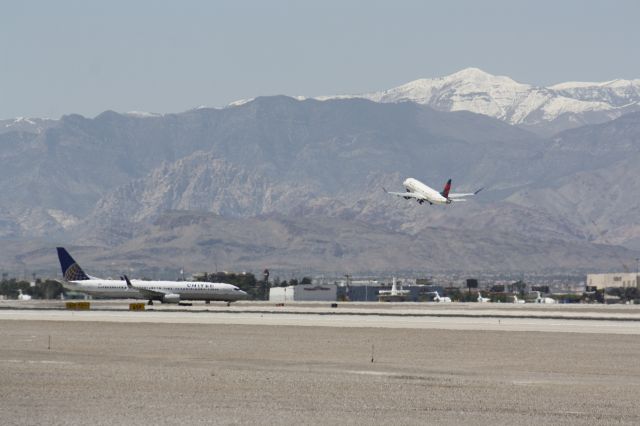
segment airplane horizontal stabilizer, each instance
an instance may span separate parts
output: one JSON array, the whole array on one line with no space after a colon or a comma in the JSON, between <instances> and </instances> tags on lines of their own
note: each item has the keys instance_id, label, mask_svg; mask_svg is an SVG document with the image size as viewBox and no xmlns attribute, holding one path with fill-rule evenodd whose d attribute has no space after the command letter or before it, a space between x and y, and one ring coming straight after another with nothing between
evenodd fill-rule
<instances>
[{"instance_id":1,"label":"airplane horizontal stabilizer","mask_svg":"<svg viewBox=\"0 0 640 426\"><path fill-rule=\"evenodd\" d=\"M450 193L448 198L452 199L465 197L472 196L477 194L485 188L481 188L471 193Z\"/></svg>"}]
</instances>

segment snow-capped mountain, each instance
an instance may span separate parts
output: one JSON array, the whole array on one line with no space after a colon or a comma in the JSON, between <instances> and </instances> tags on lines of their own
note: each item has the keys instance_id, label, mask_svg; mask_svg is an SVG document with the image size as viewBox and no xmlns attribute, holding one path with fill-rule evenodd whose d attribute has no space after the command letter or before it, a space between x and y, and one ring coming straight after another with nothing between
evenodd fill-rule
<instances>
[{"instance_id":1,"label":"snow-capped mountain","mask_svg":"<svg viewBox=\"0 0 640 426\"><path fill-rule=\"evenodd\" d=\"M19 118L12 119L0 120L0 134L17 131L21 131L39 134L48 128L56 124L58 120L46 118L35 118L17 117Z\"/></svg>"},{"instance_id":2,"label":"snow-capped mountain","mask_svg":"<svg viewBox=\"0 0 640 426\"><path fill-rule=\"evenodd\" d=\"M468 68L444 77L416 80L392 89L367 94L326 97L318 98L323 100L335 98L363 98L378 102L391 103L410 101L429 106L440 111L468 111L485 115L544 134L549 134L586 124L594 124L609 121L629 112L640 110L640 80L618 80L602 83L590 83L570 82L547 87L539 87L518 82L509 77L492 75L477 68Z\"/></svg>"},{"instance_id":3,"label":"snow-capped mountain","mask_svg":"<svg viewBox=\"0 0 640 426\"><path fill-rule=\"evenodd\" d=\"M596 100L603 101L613 106L622 107L633 103L637 103L640 99L640 79L627 80L619 79L605 82L570 82L557 84L549 87L550 89L563 96L584 101L592 101Z\"/></svg>"}]
</instances>

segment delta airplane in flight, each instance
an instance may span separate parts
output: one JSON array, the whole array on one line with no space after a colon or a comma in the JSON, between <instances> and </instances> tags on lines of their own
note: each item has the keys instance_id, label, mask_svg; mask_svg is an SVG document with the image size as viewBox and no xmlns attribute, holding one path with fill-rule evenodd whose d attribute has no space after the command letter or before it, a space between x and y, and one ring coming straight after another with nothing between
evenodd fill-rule
<instances>
[{"instance_id":1,"label":"delta airplane in flight","mask_svg":"<svg viewBox=\"0 0 640 426\"><path fill-rule=\"evenodd\" d=\"M442 192L438 192L425 184L414 178L408 178L402 183L407 192L390 192L383 188L386 193L402 197L408 200L414 198L419 204L423 204L426 200L430 205L437 204L450 204L453 202L458 202L467 201L465 197L473 196L480 192L483 188L481 188L472 193L450 193L451 183L451 179L448 180Z\"/></svg>"},{"instance_id":2,"label":"delta airplane in flight","mask_svg":"<svg viewBox=\"0 0 640 426\"><path fill-rule=\"evenodd\" d=\"M59 281L65 288L95 296L114 298L125 298L148 299L151 306L155 300L165 303L178 303L182 300L204 300L207 304L211 301L225 301L228 305L232 302L247 298L247 294L236 286L225 283L178 281L163 281L123 280L109 280L88 276L79 265L64 248L58 246L57 251L64 279Z\"/></svg>"}]
</instances>

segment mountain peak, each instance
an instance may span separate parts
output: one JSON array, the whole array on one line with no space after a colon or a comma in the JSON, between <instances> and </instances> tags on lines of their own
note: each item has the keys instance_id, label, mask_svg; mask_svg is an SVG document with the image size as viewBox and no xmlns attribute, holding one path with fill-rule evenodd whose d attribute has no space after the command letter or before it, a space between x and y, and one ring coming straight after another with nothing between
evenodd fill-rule
<instances>
[{"instance_id":1,"label":"mountain peak","mask_svg":"<svg viewBox=\"0 0 640 426\"><path fill-rule=\"evenodd\" d=\"M497 76L475 67L469 67L445 76L434 78L423 78L415 80L398 87L431 87L454 83L457 84L469 84L482 85L486 84L497 85L495 84L504 85L530 87L529 85L519 83L507 76Z\"/></svg>"},{"instance_id":2,"label":"mountain peak","mask_svg":"<svg viewBox=\"0 0 640 426\"><path fill-rule=\"evenodd\" d=\"M559 131L583 125L605 122L627 113L640 110L640 80L614 80L598 83L570 82L544 87L519 82L507 76L492 74L476 67L468 67L448 75L432 78L422 78L382 91L352 95L321 96L313 99L321 101L333 99L346 99L361 98L376 102L388 103L409 102L425 105L440 111L466 111L489 116L513 125L518 125L543 135L549 135ZM252 101L238 101L228 106L239 106ZM295 97L299 100L307 98Z\"/></svg>"},{"instance_id":3,"label":"mountain peak","mask_svg":"<svg viewBox=\"0 0 640 426\"><path fill-rule=\"evenodd\" d=\"M471 78L491 78L496 76L476 67L468 67L449 75L448 77L458 78L462 79Z\"/></svg>"},{"instance_id":4,"label":"mountain peak","mask_svg":"<svg viewBox=\"0 0 640 426\"><path fill-rule=\"evenodd\" d=\"M542 87L518 82L507 76L494 75L476 67L468 67L446 76L413 80L405 84L383 91L350 96L363 98L378 102L392 103L409 101L429 106L439 111L468 111L489 116L516 125L520 125L532 130L538 129L544 135L585 124L603 122L640 109L640 80L616 80L600 83L581 83L571 82L548 87ZM322 97L323 100L337 97ZM557 123L552 126L547 125L553 122Z\"/></svg>"},{"instance_id":5,"label":"mountain peak","mask_svg":"<svg viewBox=\"0 0 640 426\"><path fill-rule=\"evenodd\" d=\"M462 81L466 83L500 85L530 87L529 85L519 83L507 76L502 76L494 75L474 67L469 67L442 78L446 80Z\"/></svg>"}]
</instances>

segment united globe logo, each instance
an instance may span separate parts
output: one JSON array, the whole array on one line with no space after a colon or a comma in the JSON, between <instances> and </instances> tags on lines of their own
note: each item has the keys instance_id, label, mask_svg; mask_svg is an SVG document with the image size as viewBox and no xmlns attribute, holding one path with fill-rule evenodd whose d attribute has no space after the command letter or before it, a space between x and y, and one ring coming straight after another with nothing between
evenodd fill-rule
<instances>
[{"instance_id":1,"label":"united globe logo","mask_svg":"<svg viewBox=\"0 0 640 426\"><path fill-rule=\"evenodd\" d=\"M86 280L89 278L88 277L79 266L77 263L74 263L66 270L64 276L65 280L70 281L82 280Z\"/></svg>"}]
</instances>

